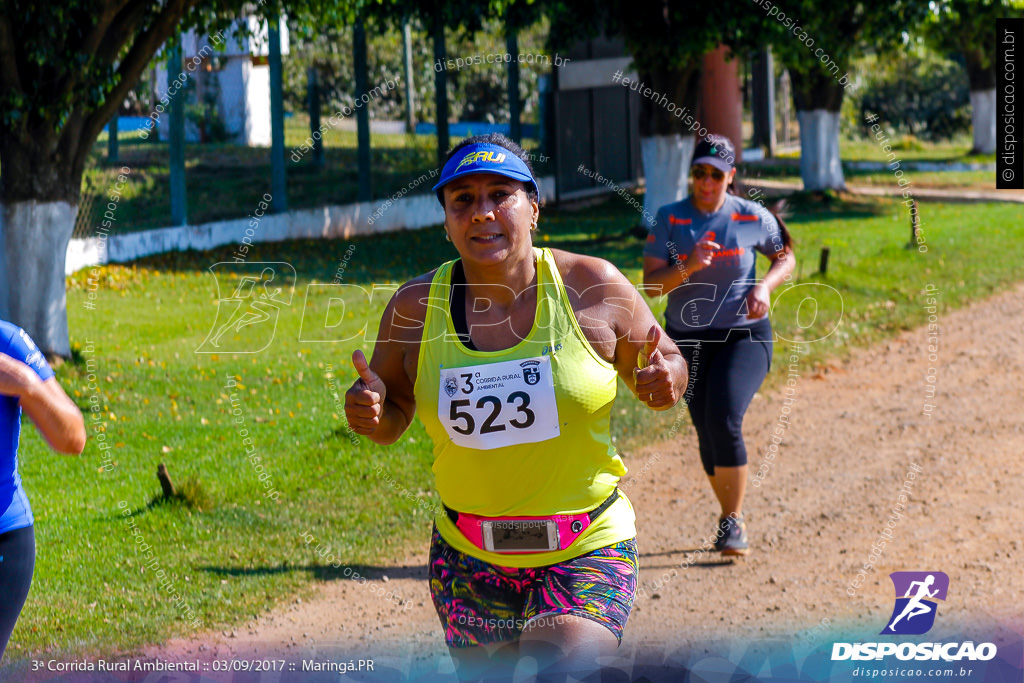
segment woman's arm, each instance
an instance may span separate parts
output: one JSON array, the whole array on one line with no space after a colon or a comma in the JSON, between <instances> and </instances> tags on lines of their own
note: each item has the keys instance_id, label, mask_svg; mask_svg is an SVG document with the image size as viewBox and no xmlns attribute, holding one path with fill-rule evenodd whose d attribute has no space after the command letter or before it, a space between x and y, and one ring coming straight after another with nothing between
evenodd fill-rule
<instances>
[{"instance_id":1,"label":"woman's arm","mask_svg":"<svg viewBox=\"0 0 1024 683\"><path fill-rule=\"evenodd\" d=\"M614 366L627 385L631 387L639 399L655 410L666 410L674 406L684 394L688 381L688 372L685 360L672 340L658 324L646 303L628 280L616 270L621 281L613 284L615 291L621 291L624 284L632 294L634 315L624 315L624 309L617 307L613 312L611 319L616 335Z\"/></svg>"},{"instance_id":2,"label":"woman's arm","mask_svg":"<svg viewBox=\"0 0 1024 683\"><path fill-rule=\"evenodd\" d=\"M663 259L645 255L643 266L643 283L646 293L650 296L660 296L666 294L682 284L688 279L689 275L683 264L671 264Z\"/></svg>"},{"instance_id":3,"label":"woman's arm","mask_svg":"<svg viewBox=\"0 0 1024 683\"><path fill-rule=\"evenodd\" d=\"M643 282L648 294L654 293L665 294L682 285L689 280L691 275L710 265L715 251L721 248L719 244L709 240L703 240L696 245L693 251L677 263L670 263L663 259L651 256L644 256L644 271Z\"/></svg>"},{"instance_id":4,"label":"woman's arm","mask_svg":"<svg viewBox=\"0 0 1024 683\"><path fill-rule=\"evenodd\" d=\"M585 336L598 353L612 363L621 378L650 408L664 410L674 405L684 393L688 378L685 362L675 345L659 326L649 308L632 283L613 265L602 259L560 252L559 256L566 267L563 276L574 300L573 307ZM572 291L581 293L574 298Z\"/></svg>"},{"instance_id":5,"label":"woman's arm","mask_svg":"<svg viewBox=\"0 0 1024 683\"><path fill-rule=\"evenodd\" d=\"M77 454L83 450L86 440L84 421L81 412L53 377L44 381L25 363L4 353L0 353L0 393L18 397L23 408L52 448L62 453Z\"/></svg>"},{"instance_id":6,"label":"woman's arm","mask_svg":"<svg viewBox=\"0 0 1024 683\"><path fill-rule=\"evenodd\" d=\"M371 361L367 362L361 350L353 352L353 363L360 377L346 393L345 411L350 427L357 433L367 436L376 443L386 446L398 440L411 423L415 413L415 360L422 332L426 310L425 302L429 288L429 280L425 283L418 279L404 285L392 298L382 317Z\"/></svg>"},{"instance_id":7,"label":"woman's arm","mask_svg":"<svg viewBox=\"0 0 1024 683\"><path fill-rule=\"evenodd\" d=\"M773 291L784 281L791 275L795 268L795 258L791 248L787 247L780 251L768 256L772 263L762 282L768 287L769 292Z\"/></svg>"},{"instance_id":8,"label":"woman's arm","mask_svg":"<svg viewBox=\"0 0 1024 683\"><path fill-rule=\"evenodd\" d=\"M791 248L787 247L781 251L775 252L768 256L772 263L763 280L752 287L747 296L748 318L761 318L770 311L770 293L776 289L780 284L788 278L795 268L795 259Z\"/></svg>"}]
</instances>

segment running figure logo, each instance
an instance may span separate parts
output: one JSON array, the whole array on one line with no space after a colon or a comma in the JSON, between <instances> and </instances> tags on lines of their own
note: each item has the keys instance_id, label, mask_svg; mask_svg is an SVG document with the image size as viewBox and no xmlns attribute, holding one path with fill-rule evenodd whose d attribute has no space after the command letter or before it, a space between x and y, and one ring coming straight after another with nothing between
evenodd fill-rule
<instances>
[{"instance_id":1,"label":"running figure logo","mask_svg":"<svg viewBox=\"0 0 1024 683\"><path fill-rule=\"evenodd\" d=\"M937 600L945 600L948 592L949 578L945 573L936 571L930 572L895 572L890 574L896 593L895 605L887 625L881 634L920 635L930 630L934 623L937 610Z\"/></svg>"},{"instance_id":2,"label":"running figure logo","mask_svg":"<svg viewBox=\"0 0 1024 683\"><path fill-rule=\"evenodd\" d=\"M217 280L218 294L217 316L207 336L195 353L253 353L266 349L274 338L280 310L290 306L294 287L295 271L290 264L282 262L242 263L221 262L209 267ZM237 279L237 285L231 284L232 294L226 298L220 295L221 279Z\"/></svg>"}]
</instances>

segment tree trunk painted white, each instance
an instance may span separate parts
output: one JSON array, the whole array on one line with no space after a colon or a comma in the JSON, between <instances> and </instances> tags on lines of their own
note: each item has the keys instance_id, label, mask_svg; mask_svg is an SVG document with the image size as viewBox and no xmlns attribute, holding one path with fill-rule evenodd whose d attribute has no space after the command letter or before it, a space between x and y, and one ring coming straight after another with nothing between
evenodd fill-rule
<instances>
[{"instance_id":1,"label":"tree trunk painted white","mask_svg":"<svg viewBox=\"0 0 1024 683\"><path fill-rule=\"evenodd\" d=\"M31 200L0 204L0 241L3 251L0 261L0 318L18 325L26 331L45 354L70 357L70 344L66 309L65 258L78 210L76 205L60 201L42 202Z\"/></svg>"},{"instance_id":2,"label":"tree trunk painted white","mask_svg":"<svg viewBox=\"0 0 1024 683\"><path fill-rule=\"evenodd\" d=\"M800 170L805 190L810 191L829 189L846 189L840 158L839 145L839 112L821 109L798 111L801 150L800 163Z\"/></svg>"},{"instance_id":3,"label":"tree trunk painted white","mask_svg":"<svg viewBox=\"0 0 1024 683\"><path fill-rule=\"evenodd\" d=\"M643 226L650 228L657 212L662 206L681 200L687 196L687 176L695 145L693 134L673 134L669 135L640 138L641 150L645 181L645 187Z\"/></svg>"},{"instance_id":4,"label":"tree trunk painted white","mask_svg":"<svg viewBox=\"0 0 1024 683\"><path fill-rule=\"evenodd\" d=\"M996 148L996 89L990 89L970 92L970 97L972 112L973 144L973 152L985 154L994 153Z\"/></svg>"}]
</instances>

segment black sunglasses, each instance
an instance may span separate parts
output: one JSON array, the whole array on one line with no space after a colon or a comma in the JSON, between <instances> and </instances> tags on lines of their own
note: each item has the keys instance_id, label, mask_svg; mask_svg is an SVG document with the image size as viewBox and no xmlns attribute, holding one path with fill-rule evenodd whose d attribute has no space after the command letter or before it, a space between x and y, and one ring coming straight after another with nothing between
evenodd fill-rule
<instances>
[{"instance_id":1,"label":"black sunglasses","mask_svg":"<svg viewBox=\"0 0 1024 683\"><path fill-rule=\"evenodd\" d=\"M719 182L723 180L725 176L724 172L718 169L711 169L710 172L699 166L695 166L691 170L692 177L696 180L702 180L710 174L711 177L714 181Z\"/></svg>"}]
</instances>

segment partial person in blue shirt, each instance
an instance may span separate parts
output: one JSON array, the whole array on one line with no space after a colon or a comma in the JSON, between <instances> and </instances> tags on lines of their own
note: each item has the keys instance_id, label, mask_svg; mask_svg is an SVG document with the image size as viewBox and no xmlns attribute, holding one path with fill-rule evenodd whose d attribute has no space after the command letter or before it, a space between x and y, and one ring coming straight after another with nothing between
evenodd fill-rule
<instances>
[{"instance_id":1,"label":"partial person in blue shirt","mask_svg":"<svg viewBox=\"0 0 1024 683\"><path fill-rule=\"evenodd\" d=\"M27 413L51 447L63 453L78 454L84 448L86 437L82 413L58 384L46 359L26 332L16 325L0 320L0 661L28 594L31 583L35 560L34 520L18 471L18 452L22 408Z\"/></svg>"},{"instance_id":2,"label":"partial person in blue shirt","mask_svg":"<svg viewBox=\"0 0 1024 683\"><path fill-rule=\"evenodd\" d=\"M772 354L772 331L768 316L771 292L791 275L795 265L791 239L783 223L761 204L731 194L736 173L734 146L725 136L710 136L698 142L691 165L692 193L685 199L660 208L644 248L644 284L647 289L668 294L665 328L683 353L690 371L690 383L684 396L697 433L702 463L721 508L715 546L724 555L745 555L749 548L742 508L747 478L747 455L741 427L747 407L768 373ZM764 254L772 263L763 280L756 279L756 253Z\"/></svg>"}]
</instances>

